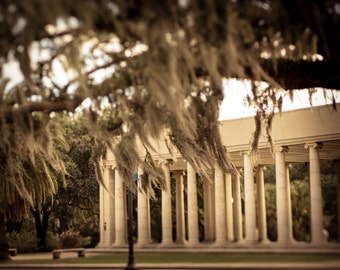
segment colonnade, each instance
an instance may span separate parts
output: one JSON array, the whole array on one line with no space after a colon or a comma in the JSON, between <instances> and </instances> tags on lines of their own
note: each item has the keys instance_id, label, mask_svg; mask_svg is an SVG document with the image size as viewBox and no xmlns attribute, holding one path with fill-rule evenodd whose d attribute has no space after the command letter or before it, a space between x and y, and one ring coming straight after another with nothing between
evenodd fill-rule
<instances>
[{"instance_id":1,"label":"colonnade","mask_svg":"<svg viewBox=\"0 0 340 270\"><path fill-rule=\"evenodd\" d=\"M164 171L167 189L161 192L161 210L162 242L156 245L160 247L193 246L198 247L208 244L218 247L222 247L235 243L251 245L253 243L269 243L267 236L267 227L264 182L264 165L253 166L249 153L243 151L243 167L233 174L224 173L219 167L215 168L213 177L210 179L203 176L204 228L204 241L199 241L199 221L197 197L197 174L188 162L185 169L171 171L173 160L169 159L159 162ZM125 186L118 172L113 165L108 166L103 163L104 176L107 189L100 187L100 240L99 247L118 247L127 245L126 218L127 213L126 208ZM289 151L289 146L281 146L276 148L275 157L276 184L277 234L277 243L284 246L294 244L293 233L289 172L289 165L286 161L286 156ZM312 142L305 145L305 151L309 151L311 244L320 245L326 242L323 225L322 196L321 187L319 150L323 147L321 143ZM137 202L137 226L138 234L137 245L145 247L154 245L151 240L150 215L150 201L147 195L138 191ZM176 184L176 208L176 239L173 238L173 228L170 183L172 174ZM187 222L185 218L184 186L185 172L187 183ZM244 196L241 190L240 170L243 170L244 180L243 178ZM338 183L340 182L340 166L338 161ZM338 198L338 209L340 209L340 198ZM338 195L340 194L340 184L338 184ZM242 199L244 203L244 209L242 209Z\"/></svg>"}]
</instances>

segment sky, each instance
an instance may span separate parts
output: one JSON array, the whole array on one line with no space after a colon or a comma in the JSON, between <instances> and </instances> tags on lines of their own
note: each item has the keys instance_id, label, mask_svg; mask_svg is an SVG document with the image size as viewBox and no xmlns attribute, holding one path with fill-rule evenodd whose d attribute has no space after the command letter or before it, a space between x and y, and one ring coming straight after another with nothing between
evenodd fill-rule
<instances>
[{"instance_id":1,"label":"sky","mask_svg":"<svg viewBox=\"0 0 340 270\"><path fill-rule=\"evenodd\" d=\"M255 115L254 109L247 107L244 103L244 99L249 91L250 91L249 84L232 79L224 82L224 99L221 105L220 109L220 113L219 120L227 120L248 117ZM288 94L283 92L284 96L283 103L283 111L285 111L297 109L310 107L309 98L309 94L307 89L303 90L298 90L294 91L294 95L293 102L289 98ZM332 103L331 97L333 96L331 90L326 90L326 99L322 89L317 89L316 93L313 94L312 101L313 106L318 106ZM333 91L337 102L340 102L340 91Z\"/></svg>"}]
</instances>

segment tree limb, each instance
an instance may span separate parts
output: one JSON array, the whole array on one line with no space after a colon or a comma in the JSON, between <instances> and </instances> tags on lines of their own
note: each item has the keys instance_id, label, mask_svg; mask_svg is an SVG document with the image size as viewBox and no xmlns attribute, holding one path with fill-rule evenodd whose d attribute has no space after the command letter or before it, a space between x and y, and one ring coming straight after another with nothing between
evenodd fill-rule
<instances>
[{"instance_id":1,"label":"tree limb","mask_svg":"<svg viewBox=\"0 0 340 270\"><path fill-rule=\"evenodd\" d=\"M84 101L84 98L78 97L74 97L76 98L58 101L47 101L27 102L18 107L11 109L0 109L1 113L1 114L5 115L5 118L10 121L11 118L12 120L13 115L17 114L37 112L42 112L48 114L52 112L59 112L63 111L74 112L77 107Z\"/></svg>"},{"instance_id":2,"label":"tree limb","mask_svg":"<svg viewBox=\"0 0 340 270\"><path fill-rule=\"evenodd\" d=\"M318 87L337 90L340 90L340 64L338 63L321 61L307 61L301 60L299 61L287 59L277 59L277 61L263 59L260 60L260 64L264 71L266 72L286 90L291 90L311 88Z\"/></svg>"}]
</instances>

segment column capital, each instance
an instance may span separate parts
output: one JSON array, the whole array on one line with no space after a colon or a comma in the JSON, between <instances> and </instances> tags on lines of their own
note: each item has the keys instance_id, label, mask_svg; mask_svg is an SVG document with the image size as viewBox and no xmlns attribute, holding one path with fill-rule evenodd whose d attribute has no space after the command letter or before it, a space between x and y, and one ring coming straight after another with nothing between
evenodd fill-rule
<instances>
[{"instance_id":1,"label":"column capital","mask_svg":"<svg viewBox=\"0 0 340 270\"><path fill-rule=\"evenodd\" d=\"M183 170L174 170L176 171L172 171L172 172L175 177L178 176L184 176L185 175L185 171Z\"/></svg>"},{"instance_id":2,"label":"column capital","mask_svg":"<svg viewBox=\"0 0 340 270\"><path fill-rule=\"evenodd\" d=\"M242 173L244 171L243 167L239 167L238 169L237 167L237 171L240 173Z\"/></svg>"},{"instance_id":3,"label":"column capital","mask_svg":"<svg viewBox=\"0 0 340 270\"><path fill-rule=\"evenodd\" d=\"M289 151L289 147L287 146L278 146L276 149L277 152L282 152L287 153Z\"/></svg>"},{"instance_id":4,"label":"column capital","mask_svg":"<svg viewBox=\"0 0 340 270\"><path fill-rule=\"evenodd\" d=\"M115 162L114 163L110 161L111 162L104 162L100 163L100 168L103 169L109 169L114 170L116 167L117 166Z\"/></svg>"},{"instance_id":5,"label":"column capital","mask_svg":"<svg viewBox=\"0 0 340 270\"><path fill-rule=\"evenodd\" d=\"M248 156L251 154L251 150L243 150L241 151L240 152L240 156L248 155Z\"/></svg>"},{"instance_id":6,"label":"column capital","mask_svg":"<svg viewBox=\"0 0 340 270\"><path fill-rule=\"evenodd\" d=\"M159 162L160 166L169 165L169 166L173 164L174 163L173 159L161 159L163 160L159 160L158 164Z\"/></svg>"},{"instance_id":7,"label":"column capital","mask_svg":"<svg viewBox=\"0 0 340 270\"><path fill-rule=\"evenodd\" d=\"M286 163L286 168L291 168L292 167L292 163Z\"/></svg>"},{"instance_id":8,"label":"column capital","mask_svg":"<svg viewBox=\"0 0 340 270\"><path fill-rule=\"evenodd\" d=\"M317 149L321 149L323 147L323 143L321 142L309 142L311 143L306 143L305 145L305 149L312 148Z\"/></svg>"},{"instance_id":9,"label":"column capital","mask_svg":"<svg viewBox=\"0 0 340 270\"><path fill-rule=\"evenodd\" d=\"M261 170L265 171L267 169L266 165L258 165L254 168L257 170Z\"/></svg>"}]
</instances>

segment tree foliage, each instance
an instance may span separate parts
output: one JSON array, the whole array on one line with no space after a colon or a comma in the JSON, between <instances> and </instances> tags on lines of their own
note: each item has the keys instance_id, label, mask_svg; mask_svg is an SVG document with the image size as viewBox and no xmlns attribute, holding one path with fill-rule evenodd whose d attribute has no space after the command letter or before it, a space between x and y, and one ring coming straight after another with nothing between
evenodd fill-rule
<instances>
[{"instance_id":1,"label":"tree foliage","mask_svg":"<svg viewBox=\"0 0 340 270\"><path fill-rule=\"evenodd\" d=\"M93 139L87 134L87 130L83 125L81 116L69 118L62 116L52 118L53 125L60 128L67 144L58 142L54 146L58 151L61 158L64 162L67 172L65 178L50 168L43 170L30 170L26 167L26 172L28 176L36 181L45 181L50 178L56 187L55 193L52 197L47 195L43 201L35 200L30 210L35 226L35 242L29 241L32 249L42 251L46 251L50 250L49 235L51 231L60 235L63 232L73 229L79 232L84 236L94 236L90 240L97 242L99 212L98 208L99 194L98 183L96 179L92 157ZM19 222L14 234L19 239L32 231L22 230L22 222ZM11 227L7 222L7 230L12 231ZM21 241L18 240L18 244L21 250ZM13 243L10 238L8 242Z\"/></svg>"},{"instance_id":2,"label":"tree foliage","mask_svg":"<svg viewBox=\"0 0 340 270\"><path fill-rule=\"evenodd\" d=\"M98 233L99 213L99 185L96 178L93 157L93 153L94 139L89 134L83 123L81 115L70 119L66 117L62 117L57 120L63 128L65 133L65 137L68 143L69 147L68 151L64 151L63 156L68 173L65 177L66 182L66 186L60 187L55 197L56 202L52 205L52 212L54 219L58 219L60 223L59 227L60 233L72 229L81 232L81 236L93 236Z\"/></svg>"},{"instance_id":3,"label":"tree foliage","mask_svg":"<svg viewBox=\"0 0 340 270\"><path fill-rule=\"evenodd\" d=\"M79 231L83 234L88 234L89 228L92 229L92 234L98 233L99 205L99 186L96 178L93 160L92 161L93 139L89 136L80 116L71 118L63 116L60 117L54 117L52 121L61 127L68 147L66 148L59 144L55 146L59 151L66 168L67 173L64 181L59 177L57 181L58 185L58 189L55 195L43 203L36 203L35 208L30 210L35 218L37 232L37 236L40 242L40 248L44 250L46 247L45 237L48 229L55 229L47 226L56 222L58 225L56 229L59 234L72 229Z\"/></svg>"},{"instance_id":4,"label":"tree foliage","mask_svg":"<svg viewBox=\"0 0 340 270\"><path fill-rule=\"evenodd\" d=\"M293 230L294 239L298 241L310 241L310 198L309 167L308 163L295 163L290 166L289 171L292 212ZM337 229L337 196L336 192L337 178L334 166L336 164L332 161L326 160L322 160L320 163L323 206L323 212L324 226L329 235L329 240L334 241L337 237L338 234ZM275 173L275 166L268 166L265 171L266 205L267 213L268 235L271 240L276 240L277 236L276 225L276 206Z\"/></svg>"},{"instance_id":5,"label":"tree foliage","mask_svg":"<svg viewBox=\"0 0 340 270\"><path fill-rule=\"evenodd\" d=\"M22 198L26 202L32 202L32 196L43 197L54 192L52 181L42 190L41 181L33 181L33 186L29 186L26 177L25 165L30 164L34 169L38 166L36 156L43 156L45 164L59 171L63 169L52 147L52 138L54 134L49 127L50 117L59 111L73 112L85 101L91 101L90 105L82 108L87 116L86 122L96 140L96 158L103 158L108 148L113 149L121 175L131 188L135 165L141 164L152 177L143 177L144 181L159 183L163 178L150 158L141 159L136 151L135 144L138 138L144 143L146 155L150 149L149 138L157 138L166 129L169 141L176 146L185 159L199 172L208 173L216 163L226 171L232 171L233 167L221 142L218 130L218 109L222 99L222 78L232 78L252 80L252 92L247 101L258 109L253 149L256 149L262 127L269 134L274 108L281 108L283 90L319 87L339 90L339 4L337 0L317 1L277 1L259 0L255 1L193 0L136 1L52 0L5 0L0 3L0 166L1 191L0 195L1 215L8 216L9 206L19 203ZM8 69L18 65L16 82L9 80ZM267 82L267 87L262 87L261 81Z\"/></svg>"}]
</instances>

